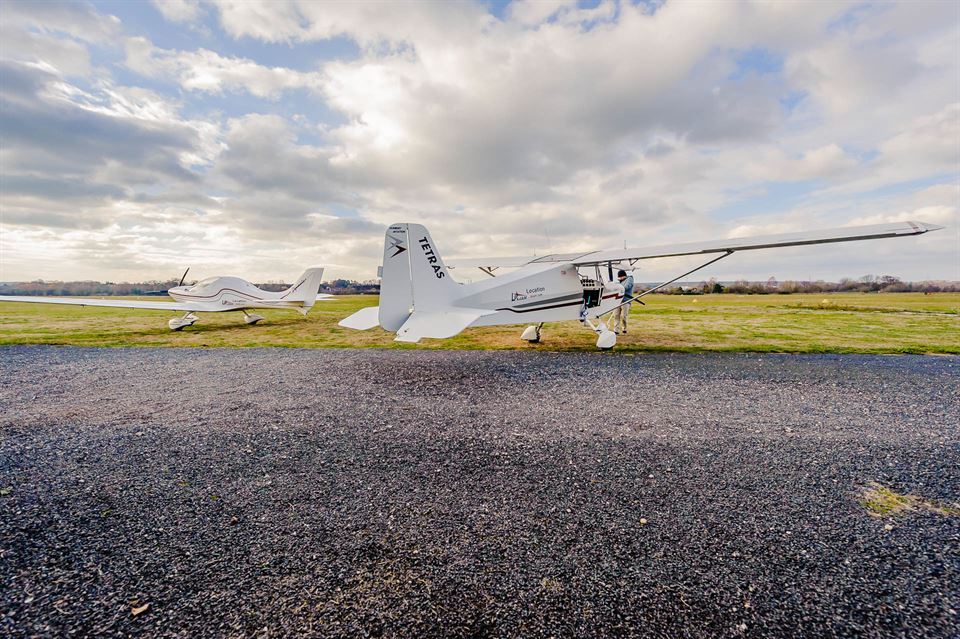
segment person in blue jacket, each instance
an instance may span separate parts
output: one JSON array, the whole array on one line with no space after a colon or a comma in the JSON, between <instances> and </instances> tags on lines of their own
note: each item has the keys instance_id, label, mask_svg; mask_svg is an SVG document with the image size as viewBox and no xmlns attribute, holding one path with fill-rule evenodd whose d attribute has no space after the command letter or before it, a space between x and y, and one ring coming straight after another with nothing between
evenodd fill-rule
<instances>
[{"instance_id":1,"label":"person in blue jacket","mask_svg":"<svg viewBox=\"0 0 960 639\"><path fill-rule=\"evenodd\" d=\"M616 334L627 334L627 319L630 311L631 303L627 302L613 311L613 329ZM624 270L619 270L617 276L618 280L624 288L624 300L628 300L633 296L634 284L634 279L632 275L628 275Z\"/></svg>"}]
</instances>

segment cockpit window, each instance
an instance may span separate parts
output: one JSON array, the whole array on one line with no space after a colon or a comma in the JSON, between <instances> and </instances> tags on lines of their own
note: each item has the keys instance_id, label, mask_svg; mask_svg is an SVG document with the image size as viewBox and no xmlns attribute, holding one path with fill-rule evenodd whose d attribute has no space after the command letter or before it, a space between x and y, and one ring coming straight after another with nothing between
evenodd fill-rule
<instances>
[{"instance_id":1,"label":"cockpit window","mask_svg":"<svg viewBox=\"0 0 960 639\"><path fill-rule=\"evenodd\" d=\"M214 277L209 277L195 283L192 288L200 288L208 285L214 282L218 278Z\"/></svg>"}]
</instances>

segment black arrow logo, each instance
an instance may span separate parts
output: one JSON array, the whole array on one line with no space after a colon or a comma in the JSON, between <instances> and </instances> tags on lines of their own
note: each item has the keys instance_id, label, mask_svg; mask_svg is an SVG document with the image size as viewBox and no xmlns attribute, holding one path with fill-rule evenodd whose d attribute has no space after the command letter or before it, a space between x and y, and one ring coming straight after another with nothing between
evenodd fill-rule
<instances>
[{"instance_id":1,"label":"black arrow logo","mask_svg":"<svg viewBox=\"0 0 960 639\"><path fill-rule=\"evenodd\" d=\"M400 240L389 236L389 240L391 244L391 248L397 249L396 252L391 255L391 257L395 257L407 250L402 244Z\"/></svg>"}]
</instances>

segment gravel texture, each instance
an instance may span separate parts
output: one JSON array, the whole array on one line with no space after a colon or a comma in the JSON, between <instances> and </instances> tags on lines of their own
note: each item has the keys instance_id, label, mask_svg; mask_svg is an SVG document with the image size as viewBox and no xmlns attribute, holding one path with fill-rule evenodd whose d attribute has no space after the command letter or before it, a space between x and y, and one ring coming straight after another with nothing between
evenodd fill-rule
<instances>
[{"instance_id":1,"label":"gravel texture","mask_svg":"<svg viewBox=\"0 0 960 639\"><path fill-rule=\"evenodd\" d=\"M556 353L339 350L165 350L16 347L0 349L0 635L351 636L960 637L960 517L919 510L890 519L871 517L858 501L859 492L870 481L945 504L960 499L960 359L947 357L560 354Z\"/></svg>"}]
</instances>

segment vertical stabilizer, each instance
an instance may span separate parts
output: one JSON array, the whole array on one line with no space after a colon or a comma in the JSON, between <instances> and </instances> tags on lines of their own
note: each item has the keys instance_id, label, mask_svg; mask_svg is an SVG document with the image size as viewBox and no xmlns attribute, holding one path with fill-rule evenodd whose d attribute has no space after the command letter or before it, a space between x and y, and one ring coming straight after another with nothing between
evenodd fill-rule
<instances>
[{"instance_id":1,"label":"vertical stabilizer","mask_svg":"<svg viewBox=\"0 0 960 639\"><path fill-rule=\"evenodd\" d=\"M302 302L304 307L311 307L315 301L321 284L324 267L312 267L305 270L304 272L292 286L283 293L281 299L291 302Z\"/></svg>"},{"instance_id":2,"label":"vertical stabilizer","mask_svg":"<svg viewBox=\"0 0 960 639\"><path fill-rule=\"evenodd\" d=\"M386 330L397 331L414 310L429 311L449 306L456 296L458 284L452 280L426 228L418 224L399 223L390 225L385 236L379 318L380 325Z\"/></svg>"}]
</instances>

